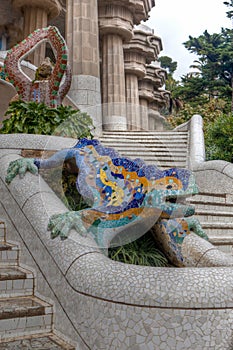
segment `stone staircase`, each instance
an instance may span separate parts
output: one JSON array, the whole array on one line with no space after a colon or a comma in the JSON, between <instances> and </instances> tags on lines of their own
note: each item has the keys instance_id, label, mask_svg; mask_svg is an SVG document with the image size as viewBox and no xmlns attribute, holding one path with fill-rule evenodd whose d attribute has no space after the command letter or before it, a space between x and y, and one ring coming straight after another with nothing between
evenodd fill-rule
<instances>
[{"instance_id":1,"label":"stone staircase","mask_svg":"<svg viewBox=\"0 0 233 350\"><path fill-rule=\"evenodd\" d=\"M209 194L201 193L189 199L189 203L195 205L196 211L196 215L200 221L203 228L207 234L209 238L211 243L219 247L222 251L227 252L233 253L233 201L228 198L226 194Z\"/></svg>"},{"instance_id":2,"label":"stone staircase","mask_svg":"<svg viewBox=\"0 0 233 350\"><path fill-rule=\"evenodd\" d=\"M31 349L40 350L75 350L74 347L56 335L53 330L53 306L35 295L35 279L33 273L28 269L20 265L19 258L20 251L18 246L11 242L6 241L6 230L4 222L0 222L0 350L8 350L19 349L27 350Z\"/></svg>"},{"instance_id":3,"label":"stone staircase","mask_svg":"<svg viewBox=\"0 0 233 350\"><path fill-rule=\"evenodd\" d=\"M189 136L188 132L166 131L161 132L151 131L104 131L99 139L105 147L113 147L123 156L129 157L133 159L136 158L141 158L148 164L156 164L159 168L164 169L174 167L180 167L187 168L188 162L188 150Z\"/></svg>"}]
</instances>

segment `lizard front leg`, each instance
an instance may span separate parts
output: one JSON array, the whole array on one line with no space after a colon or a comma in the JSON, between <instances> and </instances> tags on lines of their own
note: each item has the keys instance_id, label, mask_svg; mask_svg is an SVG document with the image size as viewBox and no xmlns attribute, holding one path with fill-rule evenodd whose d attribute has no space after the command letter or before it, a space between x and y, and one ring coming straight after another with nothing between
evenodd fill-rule
<instances>
[{"instance_id":1,"label":"lizard front leg","mask_svg":"<svg viewBox=\"0 0 233 350\"><path fill-rule=\"evenodd\" d=\"M60 236L61 240L63 240L67 238L69 233L72 228L74 229L83 236L87 236L87 231L84 225L83 226L82 216L81 218L82 214L83 211L71 211L60 214L56 214L51 217L48 224L48 228L51 232L51 238L53 239L59 236Z\"/></svg>"}]
</instances>

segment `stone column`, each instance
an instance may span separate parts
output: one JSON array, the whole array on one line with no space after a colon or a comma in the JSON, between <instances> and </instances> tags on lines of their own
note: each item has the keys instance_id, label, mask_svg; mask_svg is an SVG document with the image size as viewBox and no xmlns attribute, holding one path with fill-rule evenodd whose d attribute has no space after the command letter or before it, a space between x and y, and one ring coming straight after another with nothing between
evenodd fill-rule
<instances>
[{"instance_id":1,"label":"stone column","mask_svg":"<svg viewBox=\"0 0 233 350\"><path fill-rule=\"evenodd\" d=\"M152 102L154 97L153 92L153 88L148 82L147 79L144 78L143 80L139 81L139 98L141 109L141 128L144 130L148 130L150 129L149 124L148 113L149 103Z\"/></svg>"},{"instance_id":2,"label":"stone column","mask_svg":"<svg viewBox=\"0 0 233 350\"><path fill-rule=\"evenodd\" d=\"M150 108L148 115L149 123L149 130L163 131L164 129L164 123L166 119L155 109Z\"/></svg>"},{"instance_id":3,"label":"stone column","mask_svg":"<svg viewBox=\"0 0 233 350\"><path fill-rule=\"evenodd\" d=\"M98 11L97 0L66 0L66 39L69 50L70 64L71 64L73 77L69 95L71 98L82 111L86 111L93 117L95 126L99 128L102 122L101 114L99 110L101 102L100 89L99 53L99 41L98 18Z\"/></svg>"},{"instance_id":4,"label":"stone column","mask_svg":"<svg viewBox=\"0 0 233 350\"><path fill-rule=\"evenodd\" d=\"M124 58L123 45L131 40L133 27L134 24L139 24L141 20L146 20L148 17L148 12L154 4L154 0L137 0L136 2L131 0L123 0L120 2L113 0L98 0L99 10L99 25L102 48L102 100L104 108L103 118L104 128L110 130L127 130L127 120L125 103L126 101L126 92L131 90L130 86L137 87L137 80L132 75L125 79ZM137 97L131 96L132 100Z\"/></svg>"},{"instance_id":5,"label":"stone column","mask_svg":"<svg viewBox=\"0 0 233 350\"><path fill-rule=\"evenodd\" d=\"M146 64L147 64L156 59L161 48L161 39L157 37L153 34L153 30L147 26L142 24L135 27L133 31L133 37L129 43L124 45L125 62L126 88L127 115L128 129L131 130L140 130L145 128L141 115L139 100L138 80L142 80L146 73ZM153 41L150 39L153 38Z\"/></svg>"},{"instance_id":6,"label":"stone column","mask_svg":"<svg viewBox=\"0 0 233 350\"><path fill-rule=\"evenodd\" d=\"M165 83L166 75L166 71L159 66L158 62L154 61L146 67L146 75L139 83L139 91L140 103L143 107L142 122L143 128L146 129L152 130L156 129L156 122L158 113L158 110L163 103L166 104L166 100L163 95L161 95L162 91L161 88ZM156 111L156 119L153 111Z\"/></svg>"},{"instance_id":7,"label":"stone column","mask_svg":"<svg viewBox=\"0 0 233 350\"><path fill-rule=\"evenodd\" d=\"M125 88L124 65L122 38L120 35L114 34L106 34L102 39L102 91L103 113L103 124L105 130L126 130L126 121L125 98Z\"/></svg>"},{"instance_id":8,"label":"stone column","mask_svg":"<svg viewBox=\"0 0 233 350\"><path fill-rule=\"evenodd\" d=\"M61 10L61 6L58 0L13 0L13 6L16 8L21 9L24 17L23 33L23 37L25 38L36 29L45 28L48 24L48 20L58 16ZM42 43L28 58L34 65L39 66L45 57L45 50L46 44Z\"/></svg>"},{"instance_id":9,"label":"stone column","mask_svg":"<svg viewBox=\"0 0 233 350\"><path fill-rule=\"evenodd\" d=\"M126 70L126 77L125 75L126 83L126 97L127 105L126 103L127 111L127 129L130 130L140 130L141 128L140 113L140 108L138 90L138 79L137 75L129 73L128 74Z\"/></svg>"},{"instance_id":10,"label":"stone column","mask_svg":"<svg viewBox=\"0 0 233 350\"><path fill-rule=\"evenodd\" d=\"M156 90L158 91L154 91L154 95L153 100L149 105L148 115L149 121L149 130L163 131L164 129L164 123L166 119L164 116L162 116L159 110L163 107L165 107L169 102L170 94L168 91L161 89Z\"/></svg>"},{"instance_id":11,"label":"stone column","mask_svg":"<svg viewBox=\"0 0 233 350\"><path fill-rule=\"evenodd\" d=\"M127 128L125 102L125 84L124 61L123 42L131 40L133 25L133 17L131 11L128 9L118 5L114 5L114 1L109 1L109 5L104 2L106 1L99 1L99 25L102 48L102 92L103 114L103 122L105 130L126 130Z\"/></svg>"}]
</instances>

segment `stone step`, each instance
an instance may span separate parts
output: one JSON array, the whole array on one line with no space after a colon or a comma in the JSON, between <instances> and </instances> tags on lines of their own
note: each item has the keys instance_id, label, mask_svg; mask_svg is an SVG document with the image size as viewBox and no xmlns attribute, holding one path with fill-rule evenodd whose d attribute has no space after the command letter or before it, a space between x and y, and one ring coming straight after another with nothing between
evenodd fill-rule
<instances>
[{"instance_id":1,"label":"stone step","mask_svg":"<svg viewBox=\"0 0 233 350\"><path fill-rule=\"evenodd\" d=\"M216 247L223 252L229 254L233 254L233 245L231 244L221 245L223 244L215 244Z\"/></svg>"},{"instance_id":2,"label":"stone step","mask_svg":"<svg viewBox=\"0 0 233 350\"><path fill-rule=\"evenodd\" d=\"M215 211L211 210L207 210L201 209L203 210L196 209L195 212L196 215L200 221L202 224L202 222L211 223L217 222L218 223L232 223L233 221L233 212L225 211L221 211L217 210Z\"/></svg>"},{"instance_id":3,"label":"stone step","mask_svg":"<svg viewBox=\"0 0 233 350\"><path fill-rule=\"evenodd\" d=\"M23 267L11 266L1 266L0 269L0 297L4 297L28 296L33 294L34 282L34 278L32 272L22 268Z\"/></svg>"},{"instance_id":4,"label":"stone step","mask_svg":"<svg viewBox=\"0 0 233 350\"><path fill-rule=\"evenodd\" d=\"M114 139L115 140L103 140L105 141L101 142L109 147L124 147L122 148L129 147L136 147L140 148L145 147L150 149L154 147L157 150L159 146L161 149L162 150L166 149L170 147L171 148L174 144L174 147L184 149L187 145L187 143L185 142L171 142L170 144L167 142L160 142L155 140L150 142L145 141L141 142L134 141L130 140L124 140L124 138L121 142Z\"/></svg>"},{"instance_id":5,"label":"stone step","mask_svg":"<svg viewBox=\"0 0 233 350\"><path fill-rule=\"evenodd\" d=\"M35 350L75 350L74 346L70 345L60 338L52 333L48 334L43 334L31 336L27 337L28 336L17 338L13 338L6 341L6 340L1 342L0 346L0 350Z\"/></svg>"},{"instance_id":6,"label":"stone step","mask_svg":"<svg viewBox=\"0 0 233 350\"><path fill-rule=\"evenodd\" d=\"M169 147L171 148L165 147L157 147L159 148L151 147L137 147L130 144L131 145L116 146L118 145L114 146L114 145L108 148L113 148L116 150L120 153L122 153L126 151L126 150L130 151L141 152L149 153L147 154L154 153L164 155L168 154L172 154L174 153L178 155L179 154L185 154L187 157L187 148L183 147L184 148L179 148Z\"/></svg>"},{"instance_id":7,"label":"stone step","mask_svg":"<svg viewBox=\"0 0 233 350\"><path fill-rule=\"evenodd\" d=\"M168 129L163 131L153 130L113 130L111 131L107 130L103 130L103 133L105 134L112 133L110 134L119 133L126 133L135 134L164 134L168 133L185 134L187 133L187 131L177 130L168 130ZM1 52L0 54L1 56Z\"/></svg>"},{"instance_id":8,"label":"stone step","mask_svg":"<svg viewBox=\"0 0 233 350\"><path fill-rule=\"evenodd\" d=\"M0 220L0 240L1 242L5 242L6 240L6 226L4 222Z\"/></svg>"},{"instance_id":9,"label":"stone step","mask_svg":"<svg viewBox=\"0 0 233 350\"><path fill-rule=\"evenodd\" d=\"M168 146L172 144L176 145L179 144L183 145L187 145L187 140L179 139L174 139L169 138L166 140L154 138L152 139L145 139L141 140L137 138L131 138L133 139L127 138L128 139L123 138L119 138L115 137L111 138L106 138L100 137L99 139L102 143L111 145L115 145L119 146L123 145L131 145L140 147L141 146L147 147L151 147L154 145L164 147Z\"/></svg>"},{"instance_id":10,"label":"stone step","mask_svg":"<svg viewBox=\"0 0 233 350\"><path fill-rule=\"evenodd\" d=\"M0 298L0 340L7 339L13 336L21 336L40 333L51 332L52 328L52 306L38 298L31 296L30 297L4 298Z\"/></svg>"},{"instance_id":11,"label":"stone step","mask_svg":"<svg viewBox=\"0 0 233 350\"><path fill-rule=\"evenodd\" d=\"M122 137L126 136L135 137L143 137L147 138L154 137L159 137L164 138L173 136L174 137L188 137L188 132L184 132L168 131L159 132L159 131L150 132L136 131L103 131L101 136L104 137L110 137L117 136Z\"/></svg>"},{"instance_id":12,"label":"stone step","mask_svg":"<svg viewBox=\"0 0 233 350\"><path fill-rule=\"evenodd\" d=\"M117 146L111 147L117 149L119 153L127 152L131 152L136 153L138 152L146 154L154 153L160 155L165 155L173 154L175 151L175 154L180 156L181 155L187 156L187 152L186 148L179 148L174 150L174 148L152 148L146 147L148 148L142 147L135 147L131 145L129 146Z\"/></svg>"},{"instance_id":13,"label":"stone step","mask_svg":"<svg viewBox=\"0 0 233 350\"><path fill-rule=\"evenodd\" d=\"M109 148L120 149L125 149L123 150L132 149L137 149L150 150L155 152L160 151L166 152L171 151L183 152L187 152L187 143L182 143L184 142L178 143L169 143L171 144L165 143L156 143L154 142L150 144L147 142L143 143L137 142L138 143L128 142L122 142L121 144L116 142L102 142L102 145Z\"/></svg>"},{"instance_id":14,"label":"stone step","mask_svg":"<svg viewBox=\"0 0 233 350\"><path fill-rule=\"evenodd\" d=\"M18 265L19 253L19 249L17 245L6 242L2 241L4 242L0 242L0 263L2 267L2 265L13 266Z\"/></svg>"},{"instance_id":15,"label":"stone step","mask_svg":"<svg viewBox=\"0 0 233 350\"><path fill-rule=\"evenodd\" d=\"M185 155L181 155L165 154L161 154L151 153L151 154L147 151L148 152L138 151L125 151L120 153L123 156L136 158L134 157L140 157L144 159L157 159L167 161L171 160L171 161L175 160L182 161L186 160L186 156Z\"/></svg>"},{"instance_id":16,"label":"stone step","mask_svg":"<svg viewBox=\"0 0 233 350\"><path fill-rule=\"evenodd\" d=\"M127 136L121 137L118 135L111 135L113 136L103 137L104 136L99 137L99 139L102 143L106 142L110 142L112 141L117 142L117 140L120 142L125 142L138 143L136 144L145 142L149 144L157 143L160 144L172 144L170 143L179 144L187 144L188 138L186 137L178 137L180 138L174 137L174 138L169 136L165 138L155 137L150 137L152 138L147 137L144 138L139 136L135 137Z\"/></svg>"},{"instance_id":17,"label":"stone step","mask_svg":"<svg viewBox=\"0 0 233 350\"><path fill-rule=\"evenodd\" d=\"M6 242L6 228L4 223L0 222L0 350L22 350L27 350L31 349L40 350L75 350L75 348L52 332L53 324L53 309L52 305L42 300L34 295L34 277L32 272L25 268L19 266L19 247L13 242ZM1 233L2 226L4 228Z\"/></svg>"},{"instance_id":18,"label":"stone step","mask_svg":"<svg viewBox=\"0 0 233 350\"><path fill-rule=\"evenodd\" d=\"M201 193L189 198L189 201L192 203L197 204L220 205L232 205L233 207L233 201L232 203L228 202L225 194L221 195L222 194L207 194Z\"/></svg>"},{"instance_id":19,"label":"stone step","mask_svg":"<svg viewBox=\"0 0 233 350\"><path fill-rule=\"evenodd\" d=\"M176 167L187 168L188 148L187 146L188 142L188 133L186 132L179 133L175 132L137 132L125 131L123 132L104 132L100 139L100 140L104 146L114 148L119 152L121 156L131 158L140 158L144 160L147 165L155 164L162 169L166 169Z\"/></svg>"},{"instance_id":20,"label":"stone step","mask_svg":"<svg viewBox=\"0 0 233 350\"><path fill-rule=\"evenodd\" d=\"M233 223L213 222L201 222L202 227L208 236L210 240L211 243L215 245L233 245Z\"/></svg>"},{"instance_id":21,"label":"stone step","mask_svg":"<svg viewBox=\"0 0 233 350\"><path fill-rule=\"evenodd\" d=\"M215 216L216 214L216 212L223 212L232 213L233 211L233 204L229 204L225 203L226 204L216 203L208 203L210 204L204 203L196 202L190 201L192 202L187 202L195 206L196 210L196 212L203 212L207 210L214 214Z\"/></svg>"},{"instance_id":22,"label":"stone step","mask_svg":"<svg viewBox=\"0 0 233 350\"><path fill-rule=\"evenodd\" d=\"M171 162L173 161L166 162L162 162L156 159L150 159L152 160L146 159L145 158L145 163L149 165L157 165L158 168L166 169L173 168L185 168L186 166L186 162L175 161Z\"/></svg>"},{"instance_id":23,"label":"stone step","mask_svg":"<svg viewBox=\"0 0 233 350\"><path fill-rule=\"evenodd\" d=\"M115 136L123 138L124 137L130 137L135 138L139 137L146 138L166 138L170 137L179 138L185 138L189 137L189 133L187 132L178 133L176 132L156 132L152 133L136 132L124 132L120 131L118 132L104 132L99 136L104 137L113 137Z\"/></svg>"}]
</instances>

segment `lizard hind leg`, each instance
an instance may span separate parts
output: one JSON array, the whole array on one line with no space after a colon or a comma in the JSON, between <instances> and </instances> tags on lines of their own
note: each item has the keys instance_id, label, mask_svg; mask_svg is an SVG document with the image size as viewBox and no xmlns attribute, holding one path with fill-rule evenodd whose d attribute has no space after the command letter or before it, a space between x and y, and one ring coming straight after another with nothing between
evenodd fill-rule
<instances>
[{"instance_id":1,"label":"lizard hind leg","mask_svg":"<svg viewBox=\"0 0 233 350\"><path fill-rule=\"evenodd\" d=\"M207 240L208 241L209 239L207 235L203 229L199 221L195 216L191 216L186 218L185 219L188 225L189 230L194 232L197 235L202 238Z\"/></svg>"},{"instance_id":2,"label":"lizard hind leg","mask_svg":"<svg viewBox=\"0 0 233 350\"><path fill-rule=\"evenodd\" d=\"M182 217L184 218L161 219L153 226L152 231L154 237L158 245L170 261L170 262L176 266L185 266L183 262L182 247L183 242L186 236L188 236L190 233L192 231L199 236L207 240L209 239L203 230L200 223L198 219L194 217Z\"/></svg>"}]
</instances>

